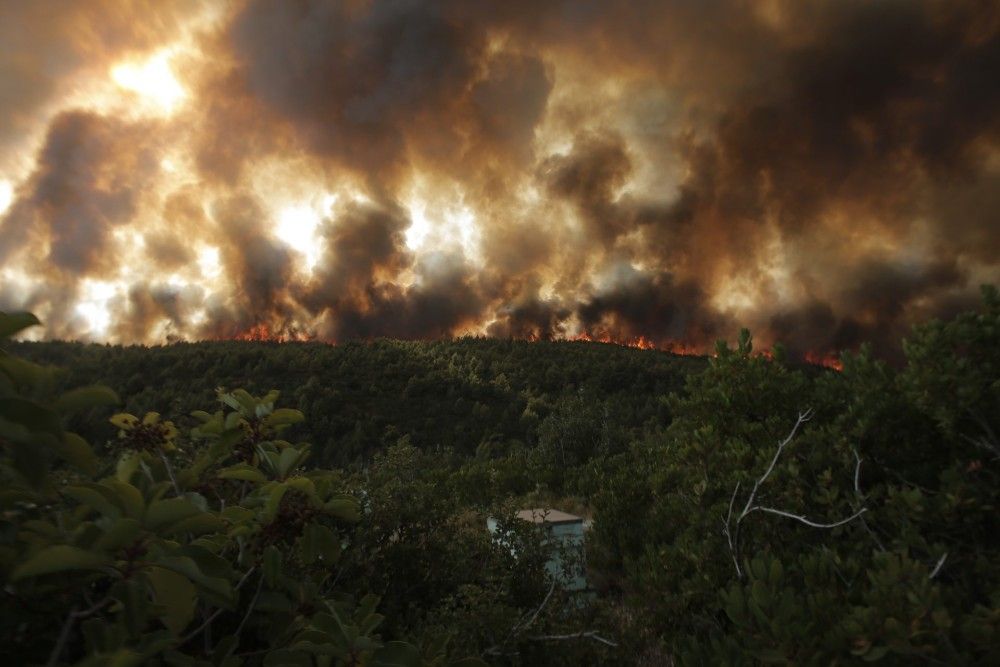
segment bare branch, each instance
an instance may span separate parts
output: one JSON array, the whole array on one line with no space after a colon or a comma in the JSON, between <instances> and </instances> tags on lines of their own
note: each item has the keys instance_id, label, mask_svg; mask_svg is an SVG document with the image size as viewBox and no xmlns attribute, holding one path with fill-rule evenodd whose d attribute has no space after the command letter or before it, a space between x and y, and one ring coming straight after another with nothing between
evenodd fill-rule
<instances>
[{"instance_id":1,"label":"bare branch","mask_svg":"<svg viewBox=\"0 0 1000 667\"><path fill-rule=\"evenodd\" d=\"M983 433L980 437L975 438L962 434L963 439L975 446L991 452L996 458L1000 458L1000 440L988 422L981 415L969 408L966 411L976 424L979 426Z\"/></svg>"},{"instance_id":2,"label":"bare branch","mask_svg":"<svg viewBox=\"0 0 1000 667\"><path fill-rule=\"evenodd\" d=\"M158 448L158 452L177 496L181 496L182 494L171 465L166 455L163 450Z\"/></svg>"},{"instance_id":3,"label":"bare branch","mask_svg":"<svg viewBox=\"0 0 1000 667\"><path fill-rule=\"evenodd\" d=\"M799 413L796 423L788 435L779 445L768 467L764 473L755 483L750 495L738 520L738 522L748 514L755 498L758 489L767 479L772 472L783 450L793 439L801 425L811 419L813 412L811 408L803 412Z\"/></svg>"},{"instance_id":4,"label":"bare branch","mask_svg":"<svg viewBox=\"0 0 1000 667\"><path fill-rule=\"evenodd\" d=\"M940 558L937 563L935 567L929 576L929 579L934 579L938 575L948 556L948 552L945 552Z\"/></svg>"},{"instance_id":5,"label":"bare branch","mask_svg":"<svg viewBox=\"0 0 1000 667\"><path fill-rule=\"evenodd\" d=\"M556 641L574 639L592 639L610 647L617 648L617 643L602 637L595 631L581 631L581 632L559 635L547 635L537 636L529 638L533 641Z\"/></svg>"},{"instance_id":6,"label":"bare branch","mask_svg":"<svg viewBox=\"0 0 1000 667\"><path fill-rule=\"evenodd\" d=\"M856 493L861 499L866 498L860 488L860 473L862 460L855 448L853 451L856 461L856 465L854 477L854 486Z\"/></svg>"},{"instance_id":7,"label":"bare branch","mask_svg":"<svg viewBox=\"0 0 1000 667\"><path fill-rule=\"evenodd\" d=\"M553 580L549 590L542 602L527 622L518 626L515 626L514 631L526 629L528 627L532 625L548 602L554 592L556 585L556 580L553 576Z\"/></svg>"},{"instance_id":8,"label":"bare branch","mask_svg":"<svg viewBox=\"0 0 1000 667\"><path fill-rule=\"evenodd\" d=\"M856 465L854 479L854 484L856 495L863 501L867 498L860 488L860 475L862 459L855 448L853 451L856 461ZM885 552L886 550L883 544L872 528L870 527L864 516L860 517L862 525L874 541L881 552Z\"/></svg>"},{"instance_id":9,"label":"bare branch","mask_svg":"<svg viewBox=\"0 0 1000 667\"><path fill-rule=\"evenodd\" d=\"M528 620L514 625L503 640L498 644L488 648L483 651L483 655L502 655L504 647L519 633L526 629L533 624L550 599L555 589L557 581L553 578L551 585L546 595L539 606L535 610Z\"/></svg>"},{"instance_id":10,"label":"bare branch","mask_svg":"<svg viewBox=\"0 0 1000 667\"><path fill-rule=\"evenodd\" d=\"M799 413L797 421L785 439L779 443L776 451L764 473L756 480L743 508L738 517L733 521L733 508L740 485L738 481L731 497L727 515L723 523L723 533L726 537L731 555L738 577L742 578L742 571L739 565L739 529L742 522L750 513L760 511L792 519L814 528L823 529L831 529L846 524L855 519L861 517L867 511L867 507L862 507L850 516L835 522L823 523L810 520L806 516L779 509L754 504L758 490L772 473L785 447L792 441L802 424L810 420L813 414L812 408ZM857 495L863 500L864 496L860 488L860 471L862 459L855 450L856 465L854 475L854 485ZM881 549L881 544L875 536L876 541ZM871 533L871 529L865 524L866 529Z\"/></svg>"},{"instance_id":11,"label":"bare branch","mask_svg":"<svg viewBox=\"0 0 1000 667\"><path fill-rule=\"evenodd\" d=\"M974 438L964 434L960 436L969 443L976 447L983 449L993 454L995 458L1000 458L1000 447L995 446L984 437Z\"/></svg>"},{"instance_id":12,"label":"bare branch","mask_svg":"<svg viewBox=\"0 0 1000 667\"><path fill-rule=\"evenodd\" d=\"M58 664L61 656L69 639L70 632L77 620L90 616L109 604L113 601L111 597L105 597L100 601L83 610L79 610L75 607L68 614L55 644L47 662L45 667L53 667Z\"/></svg>"},{"instance_id":13,"label":"bare branch","mask_svg":"<svg viewBox=\"0 0 1000 667\"><path fill-rule=\"evenodd\" d=\"M255 593L249 604L247 609L234 634L238 642L244 627L256 604L262 589L265 578L262 574L259 580ZM237 643L233 643L230 647L222 661L230 656L237 647Z\"/></svg>"},{"instance_id":14,"label":"bare branch","mask_svg":"<svg viewBox=\"0 0 1000 667\"><path fill-rule=\"evenodd\" d=\"M793 519L811 527L822 529L830 529L847 523L867 512L867 508L863 508L852 515L842 520L830 523L822 523L814 522L808 519L803 515L797 515L789 512L767 507L755 506L749 511L762 511Z\"/></svg>"},{"instance_id":15,"label":"bare branch","mask_svg":"<svg viewBox=\"0 0 1000 667\"><path fill-rule=\"evenodd\" d=\"M739 564L734 541L734 537L730 528L734 503L737 494L740 487L740 484L738 480L731 497L727 516L723 524L723 532L726 537L737 574L738 577L742 578L742 572Z\"/></svg>"},{"instance_id":16,"label":"bare branch","mask_svg":"<svg viewBox=\"0 0 1000 667\"><path fill-rule=\"evenodd\" d=\"M200 625L194 630L178 640L178 646L185 644L204 630L208 628L215 619L226 610L223 608L219 608L212 614ZM241 578L234 588L234 590L239 590L245 583L256 569L256 566L252 566Z\"/></svg>"}]
</instances>

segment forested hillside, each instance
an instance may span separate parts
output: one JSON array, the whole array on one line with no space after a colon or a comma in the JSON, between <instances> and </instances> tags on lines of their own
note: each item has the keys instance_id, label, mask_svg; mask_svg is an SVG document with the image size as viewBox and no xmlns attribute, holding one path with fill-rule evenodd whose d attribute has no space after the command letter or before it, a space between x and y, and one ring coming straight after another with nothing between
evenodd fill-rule
<instances>
[{"instance_id":1,"label":"forested hillside","mask_svg":"<svg viewBox=\"0 0 1000 667\"><path fill-rule=\"evenodd\" d=\"M0 439L3 443L0 548L2 642L15 664L141 665L661 665L684 664L996 664L1000 659L1000 524L997 513L1000 462L1000 295L989 287L978 310L915 327L903 344L906 364L890 367L866 350L842 356L843 371L798 367L755 350L749 331L705 360L601 345L473 340L426 343L384 341L349 345L201 343L150 349L6 342L0 360ZM586 539L587 593L573 593L545 572L552 543L514 512L525 507L555 507L593 520ZM0 337L35 323L22 313L0 318ZM488 516L499 521L496 535L485 530ZM54 372L29 360L62 366Z\"/></svg>"},{"instance_id":2,"label":"forested hillside","mask_svg":"<svg viewBox=\"0 0 1000 667\"><path fill-rule=\"evenodd\" d=\"M571 418L579 425L583 439L601 433L602 446L620 448L646 430L664 427L671 420L663 397L683 388L686 375L705 368L705 358L677 356L662 352L587 342L537 342L466 338L452 341L414 342L388 340L332 346L318 343L207 342L156 347L126 347L57 342L13 344L9 351L26 359L65 369L57 381L63 389L99 380L123 397L125 411L139 414L151 410L182 417L215 401L216 387L244 388L254 394L280 389L284 403L302 410L310 417L294 434L314 444L314 463L341 466L365 460L405 436L417 448L451 448L470 455L482 446L501 450L538 444L539 438L555 429L555 421ZM110 425L84 427L98 440L114 434Z\"/></svg>"}]
</instances>

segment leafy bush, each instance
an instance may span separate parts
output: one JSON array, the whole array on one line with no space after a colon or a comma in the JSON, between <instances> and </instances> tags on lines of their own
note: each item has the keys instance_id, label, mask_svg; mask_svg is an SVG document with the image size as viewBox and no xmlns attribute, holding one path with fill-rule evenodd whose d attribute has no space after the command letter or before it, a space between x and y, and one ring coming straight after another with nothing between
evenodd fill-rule
<instances>
[{"instance_id":1,"label":"leafy bush","mask_svg":"<svg viewBox=\"0 0 1000 667\"><path fill-rule=\"evenodd\" d=\"M81 665L409 665L446 663L443 646L428 647L425 654L410 644L380 640L376 596L337 593L338 564L349 541L350 526L360 519L358 499L344 492L340 472L303 469L310 446L283 441L281 432L304 417L299 411L276 407L277 391L257 398L241 390L217 392L222 409L194 414L198 423L185 434L153 412L139 417L122 413L110 418L119 431L107 457L98 458L85 440L64 427L71 414L118 404L118 397L105 387L84 387L47 400L52 371L4 354L0 355L0 477L4 482L0 501L0 570L5 598L0 626L7 658L17 664L75 662ZM31 315L0 315L0 336L7 337L38 322ZM471 659L448 664L479 664Z\"/></svg>"}]
</instances>

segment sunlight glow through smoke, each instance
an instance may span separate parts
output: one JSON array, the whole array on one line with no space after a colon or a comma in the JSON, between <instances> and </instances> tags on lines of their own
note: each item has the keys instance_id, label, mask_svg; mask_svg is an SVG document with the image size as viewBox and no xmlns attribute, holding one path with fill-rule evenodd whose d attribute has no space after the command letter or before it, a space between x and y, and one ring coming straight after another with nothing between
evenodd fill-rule
<instances>
[{"instance_id":1,"label":"sunlight glow through smoke","mask_svg":"<svg viewBox=\"0 0 1000 667\"><path fill-rule=\"evenodd\" d=\"M409 209L411 224L405 231L405 241L407 246L411 251L415 251L419 249L424 245L431 230L431 225L426 216L426 205L422 202L414 202Z\"/></svg>"},{"instance_id":2,"label":"sunlight glow through smoke","mask_svg":"<svg viewBox=\"0 0 1000 667\"><path fill-rule=\"evenodd\" d=\"M317 236L317 232L321 218L321 214L306 204L299 204L284 208L279 214L275 235L289 246L302 254L305 260L304 268L311 272L319 260L321 252L321 244Z\"/></svg>"},{"instance_id":3,"label":"sunlight glow through smoke","mask_svg":"<svg viewBox=\"0 0 1000 667\"><path fill-rule=\"evenodd\" d=\"M214 247L203 247L199 252L197 261L203 277L207 279L216 279L221 273L222 268L221 266L219 249Z\"/></svg>"},{"instance_id":4,"label":"sunlight glow through smoke","mask_svg":"<svg viewBox=\"0 0 1000 667\"><path fill-rule=\"evenodd\" d=\"M86 280L81 283L81 292L82 296L75 309L77 315L81 317L87 325L89 335L95 337L106 336L111 319L108 307L116 292L115 286L111 283L103 281Z\"/></svg>"},{"instance_id":5,"label":"sunlight glow through smoke","mask_svg":"<svg viewBox=\"0 0 1000 667\"><path fill-rule=\"evenodd\" d=\"M151 102L163 112L168 113L172 112L186 96L186 92L170 68L170 51L161 51L145 61L123 63L113 67L110 74L114 82L122 88L137 94L142 100Z\"/></svg>"},{"instance_id":6,"label":"sunlight glow through smoke","mask_svg":"<svg viewBox=\"0 0 1000 667\"><path fill-rule=\"evenodd\" d=\"M13 200L13 187L11 183L4 180L0 180L0 215L4 214L11 204Z\"/></svg>"}]
</instances>

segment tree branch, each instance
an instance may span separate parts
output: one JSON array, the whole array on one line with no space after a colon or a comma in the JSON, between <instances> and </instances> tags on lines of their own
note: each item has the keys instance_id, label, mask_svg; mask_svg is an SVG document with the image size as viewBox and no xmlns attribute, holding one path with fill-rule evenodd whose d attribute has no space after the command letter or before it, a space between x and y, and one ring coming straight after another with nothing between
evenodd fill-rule
<instances>
[{"instance_id":1,"label":"tree branch","mask_svg":"<svg viewBox=\"0 0 1000 667\"><path fill-rule=\"evenodd\" d=\"M164 465L169 478L178 497L182 495L181 491L171 466L167 457L163 450L158 447L157 449L160 457Z\"/></svg>"},{"instance_id":2,"label":"tree branch","mask_svg":"<svg viewBox=\"0 0 1000 667\"><path fill-rule=\"evenodd\" d=\"M808 526L819 529L831 529L845 524L861 516L867 511L867 507L862 507L850 516L835 522L825 523L815 522L802 515L779 509L754 504L758 490L772 473L785 447L792 441L802 424L810 420L813 414L812 408L799 413L796 422L787 436L779 444L768 466L762 475L756 480L743 508L738 517L733 521L733 509L740 485L738 481L730 500L728 512L723 524L723 533L726 537L737 575L741 579L743 574L739 564L739 531L742 521L750 514L757 511L773 514L798 521ZM856 493L863 501L864 497L860 489L860 474L861 458L855 450L856 465L854 475L854 485Z\"/></svg>"},{"instance_id":3,"label":"tree branch","mask_svg":"<svg viewBox=\"0 0 1000 667\"><path fill-rule=\"evenodd\" d=\"M789 512L767 507L756 506L750 511L762 511L793 519L811 527L822 529L830 529L847 523L854 519L859 517L868 510L866 508L862 508L854 514L842 520L830 523L822 523L814 522L808 519L803 515L797 515Z\"/></svg>"},{"instance_id":4,"label":"tree branch","mask_svg":"<svg viewBox=\"0 0 1000 667\"><path fill-rule=\"evenodd\" d=\"M937 563L935 567L929 576L929 579L934 579L938 575L948 556L948 552L945 552L940 558Z\"/></svg>"},{"instance_id":5,"label":"tree branch","mask_svg":"<svg viewBox=\"0 0 1000 667\"><path fill-rule=\"evenodd\" d=\"M247 609L234 634L237 639L237 641L231 645L224 658L223 661L231 655L236 648L243 629L256 604L262 589L265 577L262 575L259 579L255 593L249 604Z\"/></svg>"},{"instance_id":6,"label":"tree branch","mask_svg":"<svg viewBox=\"0 0 1000 667\"><path fill-rule=\"evenodd\" d=\"M112 602L112 598L106 597L88 608L84 610L78 610L75 606L68 614L55 644L47 662L45 667L53 667L58 664L62 653L68 640L73 626L78 619L85 618L95 613L105 606Z\"/></svg>"},{"instance_id":7,"label":"tree branch","mask_svg":"<svg viewBox=\"0 0 1000 667\"><path fill-rule=\"evenodd\" d=\"M556 579L553 578L550 588L541 603L526 622L520 622L514 625L508 633L504 640L498 644L488 648L483 651L483 655L500 655L503 653L502 649L520 632L532 625L549 601L556 587Z\"/></svg>"},{"instance_id":8,"label":"tree branch","mask_svg":"<svg viewBox=\"0 0 1000 667\"><path fill-rule=\"evenodd\" d=\"M738 577L742 578L742 572L738 562L738 556L734 542L734 538L730 528L734 502L740 486L738 480L731 497L727 516L723 524L723 532L727 539L730 551Z\"/></svg>"},{"instance_id":9,"label":"tree branch","mask_svg":"<svg viewBox=\"0 0 1000 667\"><path fill-rule=\"evenodd\" d=\"M811 408L803 412L799 413L797 420L791 431L788 435L779 445L767 469L761 477L756 481L749 497L740 516L737 520L738 524L749 512L759 488L767 479L772 472L784 448L789 444L796 434L801 425L811 419L813 412Z\"/></svg>"},{"instance_id":10,"label":"tree branch","mask_svg":"<svg viewBox=\"0 0 1000 667\"><path fill-rule=\"evenodd\" d=\"M602 637L595 631L580 631L582 632L558 635L545 635L530 637L529 639L533 641L557 641L573 639L591 639L613 648L617 648L618 644L615 642Z\"/></svg>"},{"instance_id":11,"label":"tree branch","mask_svg":"<svg viewBox=\"0 0 1000 667\"><path fill-rule=\"evenodd\" d=\"M185 644L204 630L221 614L226 610L220 607L212 614L200 625L194 630L178 640L178 646ZM245 583L256 569L256 566L252 566L242 577L233 590L239 590Z\"/></svg>"},{"instance_id":12,"label":"tree branch","mask_svg":"<svg viewBox=\"0 0 1000 667\"><path fill-rule=\"evenodd\" d=\"M855 448L853 451L856 461L856 465L854 479L854 486L856 495L860 498L862 502L867 498L861 490L860 485L860 476L862 459ZM881 552L885 552L886 550L883 544L872 528L868 524L865 518L862 515L860 518L862 525L874 541Z\"/></svg>"}]
</instances>

